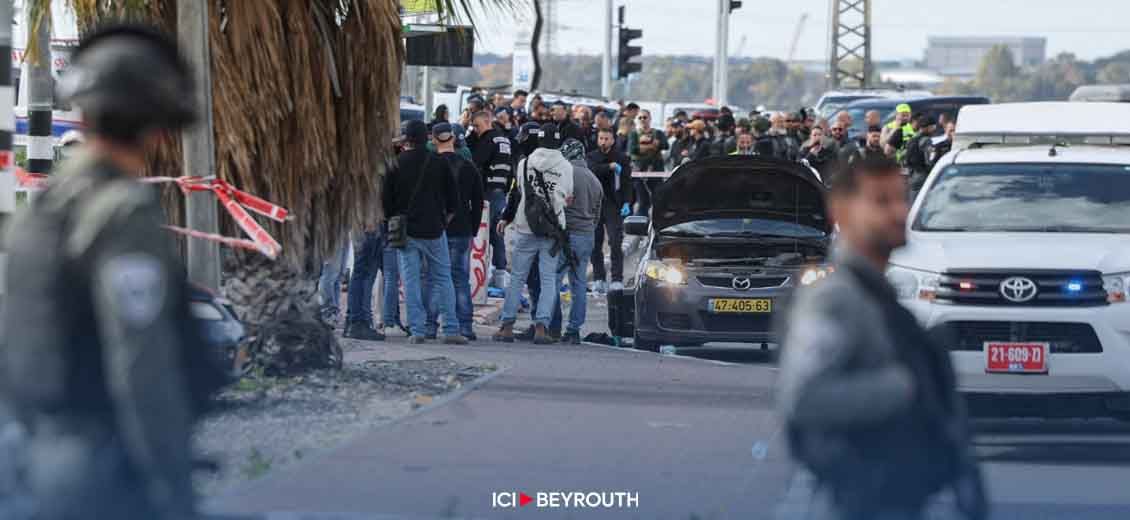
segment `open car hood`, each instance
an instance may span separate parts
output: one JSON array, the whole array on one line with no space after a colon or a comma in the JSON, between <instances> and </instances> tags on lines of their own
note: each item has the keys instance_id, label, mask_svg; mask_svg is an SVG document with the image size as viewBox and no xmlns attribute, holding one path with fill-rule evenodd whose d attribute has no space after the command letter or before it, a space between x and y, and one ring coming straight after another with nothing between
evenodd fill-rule
<instances>
[{"instance_id":1,"label":"open car hood","mask_svg":"<svg viewBox=\"0 0 1130 520\"><path fill-rule=\"evenodd\" d=\"M830 233L831 227L825 204L825 187L816 173L806 166L795 162L760 156L724 156L692 161L677 168L670 178L658 187L653 194L652 225L657 232L671 226L690 221L725 218L757 218L777 220L809 226Z\"/></svg>"}]
</instances>

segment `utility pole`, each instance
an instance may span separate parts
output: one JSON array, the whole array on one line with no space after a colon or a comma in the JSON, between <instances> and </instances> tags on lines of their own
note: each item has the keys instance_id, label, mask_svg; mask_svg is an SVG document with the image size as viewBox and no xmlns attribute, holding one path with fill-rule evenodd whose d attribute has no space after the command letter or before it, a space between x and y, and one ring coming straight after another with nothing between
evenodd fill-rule
<instances>
[{"instance_id":1,"label":"utility pole","mask_svg":"<svg viewBox=\"0 0 1130 520\"><path fill-rule=\"evenodd\" d=\"M717 0L717 16L716 49L714 68L714 79L713 98L717 106L725 106L727 102L728 39L730 13L733 7L731 0Z\"/></svg>"},{"instance_id":2,"label":"utility pole","mask_svg":"<svg viewBox=\"0 0 1130 520\"><path fill-rule=\"evenodd\" d=\"M829 64L828 80L830 88L848 87L853 88L868 88L872 71L871 48L870 0L830 0L831 11L830 15Z\"/></svg>"},{"instance_id":3,"label":"utility pole","mask_svg":"<svg viewBox=\"0 0 1130 520\"><path fill-rule=\"evenodd\" d=\"M52 135L54 95L54 80L52 73L51 36L53 24L50 5L45 6L41 13L25 4L27 36L25 61L28 65L27 91L28 95L27 110L28 114L27 171L34 174L49 174L52 167L54 156L54 141ZM29 191L29 197L34 198Z\"/></svg>"},{"instance_id":4,"label":"utility pole","mask_svg":"<svg viewBox=\"0 0 1130 520\"><path fill-rule=\"evenodd\" d=\"M6 236L11 215L15 212L15 190L13 140L15 129L14 107L15 95L12 83L12 70L11 55L14 9L13 0L0 0L0 236ZM5 285L7 262L6 240L0 240L0 310L5 302L7 290ZM5 335L7 331L0 331L0 338Z\"/></svg>"},{"instance_id":5,"label":"utility pole","mask_svg":"<svg viewBox=\"0 0 1130 520\"><path fill-rule=\"evenodd\" d=\"M185 2L177 2L177 22L179 43L193 72L196 87L197 105L202 112L200 122L192 128L182 131L183 172L185 176L215 176L212 101L209 38L208 7L210 2L197 1ZM220 259L218 243L188 237L187 242L187 266L189 280L212 290L220 290ZM209 233L218 233L218 219L217 204L210 192L193 192L186 196L186 223L189 228Z\"/></svg>"},{"instance_id":6,"label":"utility pole","mask_svg":"<svg viewBox=\"0 0 1130 520\"><path fill-rule=\"evenodd\" d=\"M604 46L602 60L602 72L601 95L604 99L611 97L612 69L612 22L613 0L605 0L604 19Z\"/></svg>"}]
</instances>

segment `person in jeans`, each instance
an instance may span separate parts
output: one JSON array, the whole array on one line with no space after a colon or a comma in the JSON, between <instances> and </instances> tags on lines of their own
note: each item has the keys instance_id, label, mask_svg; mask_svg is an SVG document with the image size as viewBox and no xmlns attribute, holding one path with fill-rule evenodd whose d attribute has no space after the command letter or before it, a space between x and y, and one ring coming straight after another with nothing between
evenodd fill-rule
<instances>
[{"instance_id":1,"label":"person in jeans","mask_svg":"<svg viewBox=\"0 0 1130 520\"><path fill-rule=\"evenodd\" d=\"M514 342L514 330L521 288L534 261L538 262L540 273L540 298L534 315L536 344L552 343L547 333L555 298L546 296L556 293L558 257L562 252L554 250L554 238L546 233L537 233L531 228L526 207L535 215L537 201L547 205L555 218L545 224L564 230L566 225L564 209L573 195L573 181L572 166L558 150L557 129L551 122L541 127L538 148L518 165L517 172L518 179L506 211L499 223L500 231L504 231L511 221L515 224L515 235L511 279L507 292L501 318L502 324L494 339L503 342Z\"/></svg>"},{"instance_id":2,"label":"person in jeans","mask_svg":"<svg viewBox=\"0 0 1130 520\"><path fill-rule=\"evenodd\" d=\"M427 262L431 297L437 301L443 322L444 342L450 344L467 344L467 339L459 334L459 322L455 312L455 295L451 272L451 261L445 230L457 207L457 194L450 170L442 158L426 150L428 131L423 121L407 121L402 129L405 151L398 156L398 166L386 178L383 200L387 215L404 216L407 238L405 246L398 251L400 272L405 288L411 337L410 342L416 344L425 343L427 335L425 325L427 314L422 294L424 287L422 281L423 264Z\"/></svg>"},{"instance_id":3,"label":"person in jeans","mask_svg":"<svg viewBox=\"0 0 1130 520\"><path fill-rule=\"evenodd\" d=\"M344 233L340 240L338 249L323 264L318 284L321 302L320 315L323 321L332 327L337 325L340 314L341 280L342 275L346 268L347 255L349 251L349 233Z\"/></svg>"},{"instance_id":4,"label":"person in jeans","mask_svg":"<svg viewBox=\"0 0 1130 520\"><path fill-rule=\"evenodd\" d=\"M574 260L572 267L559 273L558 287L567 272L570 282L571 304L568 323L562 341L579 345L581 340L580 331L586 319L587 308L586 285L589 260L594 244L594 236L604 196L600 181L587 166L584 147L579 141L568 140L562 145L561 153L571 163L573 171L573 202L565 208L566 228Z\"/></svg>"},{"instance_id":5,"label":"person in jeans","mask_svg":"<svg viewBox=\"0 0 1130 520\"><path fill-rule=\"evenodd\" d=\"M388 335L390 329L403 331L406 335L410 335L410 331L401 319L400 310L400 293L399 254L397 249L390 247L384 247L382 254L382 269L383 279L381 312L382 310L382 321L380 328L383 334ZM383 236L387 236L387 222L381 226Z\"/></svg>"},{"instance_id":6,"label":"person in jeans","mask_svg":"<svg viewBox=\"0 0 1130 520\"><path fill-rule=\"evenodd\" d=\"M483 214L483 192L481 176L474 164L461 158L454 150L454 137L451 126L441 122L432 128L432 141L440 158L449 166L458 194L458 206L446 229L449 254L451 261L451 276L455 292L455 305L460 334L470 340L477 339L473 331L473 306L471 300L470 275L470 254L471 242L478 229ZM434 337L438 327L439 302L430 297L433 293L429 283L425 281L424 297L428 311L426 329L429 338Z\"/></svg>"},{"instance_id":7,"label":"person in jeans","mask_svg":"<svg viewBox=\"0 0 1130 520\"><path fill-rule=\"evenodd\" d=\"M347 303L346 324L343 336L347 338L374 341L384 340L385 336L372 325L372 292L377 272L381 270L383 257L383 249L382 238L376 226L371 227L355 237L353 244L354 254L354 262L347 294Z\"/></svg>"}]
</instances>

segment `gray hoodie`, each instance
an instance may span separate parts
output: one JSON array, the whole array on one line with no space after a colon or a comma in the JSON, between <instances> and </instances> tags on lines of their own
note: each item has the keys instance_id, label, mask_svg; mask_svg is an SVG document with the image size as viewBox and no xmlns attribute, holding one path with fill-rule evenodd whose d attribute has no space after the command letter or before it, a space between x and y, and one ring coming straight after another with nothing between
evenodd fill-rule
<instances>
[{"instance_id":1,"label":"gray hoodie","mask_svg":"<svg viewBox=\"0 0 1130 520\"><path fill-rule=\"evenodd\" d=\"M571 161L573 168L573 203L566 207L565 211L568 233L594 233L600 213L603 194L603 189L599 180L587 166L586 161L582 160Z\"/></svg>"}]
</instances>

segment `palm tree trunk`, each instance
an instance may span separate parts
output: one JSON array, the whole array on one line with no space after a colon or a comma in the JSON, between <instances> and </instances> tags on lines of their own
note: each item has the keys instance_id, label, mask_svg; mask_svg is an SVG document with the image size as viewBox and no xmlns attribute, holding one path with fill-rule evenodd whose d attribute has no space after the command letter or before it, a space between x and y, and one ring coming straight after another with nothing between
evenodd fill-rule
<instances>
[{"instance_id":1,"label":"palm tree trunk","mask_svg":"<svg viewBox=\"0 0 1130 520\"><path fill-rule=\"evenodd\" d=\"M225 270L224 293L248 329L250 339L240 357L249 360L253 368L261 369L268 374L290 374L312 369L329 368L340 368L342 364L342 350L333 330L319 319L318 274L290 268L284 262L274 262L255 254L231 255Z\"/></svg>"}]
</instances>

